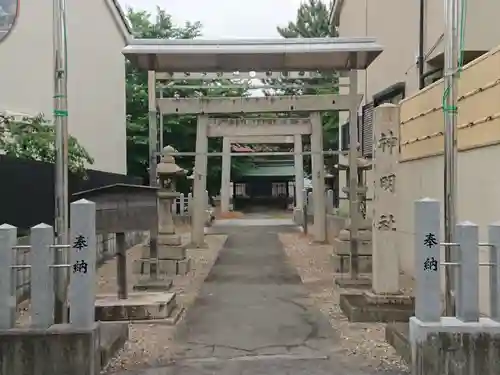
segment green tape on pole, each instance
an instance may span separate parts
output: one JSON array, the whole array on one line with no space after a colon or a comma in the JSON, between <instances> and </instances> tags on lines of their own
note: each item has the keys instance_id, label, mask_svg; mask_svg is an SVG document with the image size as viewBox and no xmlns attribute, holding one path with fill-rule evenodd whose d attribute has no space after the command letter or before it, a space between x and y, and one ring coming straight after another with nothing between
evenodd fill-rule
<instances>
[{"instance_id":1,"label":"green tape on pole","mask_svg":"<svg viewBox=\"0 0 500 375\"><path fill-rule=\"evenodd\" d=\"M54 110L54 116L59 117L67 117L68 115L68 111L64 110Z\"/></svg>"}]
</instances>

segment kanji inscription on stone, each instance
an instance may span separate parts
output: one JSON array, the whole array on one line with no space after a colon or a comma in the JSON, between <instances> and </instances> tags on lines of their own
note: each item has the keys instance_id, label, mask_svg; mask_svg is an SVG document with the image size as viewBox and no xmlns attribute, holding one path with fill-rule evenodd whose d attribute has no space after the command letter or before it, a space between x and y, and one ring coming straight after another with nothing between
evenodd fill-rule
<instances>
[{"instance_id":1,"label":"kanji inscription on stone","mask_svg":"<svg viewBox=\"0 0 500 375\"><path fill-rule=\"evenodd\" d=\"M433 233L427 233L425 236L424 241L424 245L429 248L431 248L437 245L438 245L437 239L435 234Z\"/></svg>"},{"instance_id":2,"label":"kanji inscription on stone","mask_svg":"<svg viewBox=\"0 0 500 375\"><path fill-rule=\"evenodd\" d=\"M380 187L384 190L389 192L394 193L396 188L396 177L394 173L392 173L387 175L380 177Z\"/></svg>"},{"instance_id":3,"label":"kanji inscription on stone","mask_svg":"<svg viewBox=\"0 0 500 375\"><path fill-rule=\"evenodd\" d=\"M387 149L392 155L394 149L397 145L398 138L395 136L392 130L390 130L386 133L382 132L378 141L378 143L377 147L383 151L381 152L385 152Z\"/></svg>"},{"instance_id":4,"label":"kanji inscription on stone","mask_svg":"<svg viewBox=\"0 0 500 375\"><path fill-rule=\"evenodd\" d=\"M434 257L426 258L426 259L424 263L424 271L428 271L437 272L439 266L437 260Z\"/></svg>"},{"instance_id":5,"label":"kanji inscription on stone","mask_svg":"<svg viewBox=\"0 0 500 375\"><path fill-rule=\"evenodd\" d=\"M381 214L377 223L377 229L381 230L382 231L390 231L390 230L394 231L396 230L395 225L396 224L395 219L393 214Z\"/></svg>"},{"instance_id":6,"label":"kanji inscription on stone","mask_svg":"<svg viewBox=\"0 0 500 375\"><path fill-rule=\"evenodd\" d=\"M81 250L88 247L88 243L86 239L83 235L78 235L75 240L72 247L80 251Z\"/></svg>"}]
</instances>

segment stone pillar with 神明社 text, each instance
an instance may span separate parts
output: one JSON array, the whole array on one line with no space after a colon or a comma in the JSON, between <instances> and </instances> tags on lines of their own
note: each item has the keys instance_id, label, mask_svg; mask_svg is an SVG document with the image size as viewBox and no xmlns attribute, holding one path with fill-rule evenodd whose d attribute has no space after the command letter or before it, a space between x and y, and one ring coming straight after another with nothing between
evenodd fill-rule
<instances>
[{"instance_id":1,"label":"stone pillar with \u795e\u660e\u793e text","mask_svg":"<svg viewBox=\"0 0 500 375\"><path fill-rule=\"evenodd\" d=\"M392 104L384 104L374 109L374 149L373 153L374 159L373 168L374 186L373 215L374 225L372 234L373 252L373 277L372 290L377 295L396 294L400 293L399 278L399 259L396 229L397 219L396 215L397 209L397 170L399 154L399 144L397 136L399 125L399 107Z\"/></svg>"}]
</instances>

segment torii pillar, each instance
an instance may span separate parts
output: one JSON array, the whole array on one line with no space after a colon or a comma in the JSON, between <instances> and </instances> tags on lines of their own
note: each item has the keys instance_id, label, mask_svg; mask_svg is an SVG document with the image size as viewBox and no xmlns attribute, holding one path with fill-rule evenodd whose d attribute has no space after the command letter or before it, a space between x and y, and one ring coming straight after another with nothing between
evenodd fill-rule
<instances>
[{"instance_id":1,"label":"torii pillar","mask_svg":"<svg viewBox=\"0 0 500 375\"><path fill-rule=\"evenodd\" d=\"M323 132L321 120L321 116L319 112L313 112L310 114L311 126L311 153L312 175L314 220L313 237L316 242L326 242L326 220L325 197L325 189L323 145Z\"/></svg>"},{"instance_id":2,"label":"torii pillar","mask_svg":"<svg viewBox=\"0 0 500 375\"><path fill-rule=\"evenodd\" d=\"M200 248L206 247L204 240L204 233L206 214L205 216L206 204L206 185L207 173L208 151L208 124L209 120L207 115L199 115L197 119L196 146L196 151L194 171L193 192L192 228L191 241L193 247Z\"/></svg>"},{"instance_id":3,"label":"torii pillar","mask_svg":"<svg viewBox=\"0 0 500 375\"><path fill-rule=\"evenodd\" d=\"M221 179L221 213L229 212L230 202L230 189L231 167L231 141L229 137L223 137L223 149Z\"/></svg>"},{"instance_id":4,"label":"torii pillar","mask_svg":"<svg viewBox=\"0 0 500 375\"><path fill-rule=\"evenodd\" d=\"M298 134L299 135L294 135L294 159L295 181L295 217L304 217L298 213L303 211L304 205L303 195L304 185L304 175L303 158L302 151L303 153L302 135Z\"/></svg>"}]
</instances>

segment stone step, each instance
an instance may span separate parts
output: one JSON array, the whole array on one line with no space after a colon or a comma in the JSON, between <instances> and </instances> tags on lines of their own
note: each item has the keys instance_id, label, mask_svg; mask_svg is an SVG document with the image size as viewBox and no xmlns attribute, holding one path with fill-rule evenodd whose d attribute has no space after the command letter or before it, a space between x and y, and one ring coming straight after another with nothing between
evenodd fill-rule
<instances>
[{"instance_id":1,"label":"stone step","mask_svg":"<svg viewBox=\"0 0 500 375\"><path fill-rule=\"evenodd\" d=\"M96 321L117 321L140 320L165 319L169 318L174 310L177 308L176 294L167 292L135 292L129 294L127 299L118 299L115 294L97 295L95 306Z\"/></svg>"},{"instance_id":2,"label":"stone step","mask_svg":"<svg viewBox=\"0 0 500 375\"><path fill-rule=\"evenodd\" d=\"M350 273L350 257L347 255L341 255L333 253L332 256L332 262L334 269L334 273ZM370 274L372 273L372 257L359 257L359 273Z\"/></svg>"},{"instance_id":3,"label":"stone step","mask_svg":"<svg viewBox=\"0 0 500 375\"><path fill-rule=\"evenodd\" d=\"M358 238L362 241L372 241L372 231L368 230L360 230L358 233ZM346 229L344 229L339 232L338 239L341 241L349 241L350 239L350 231Z\"/></svg>"},{"instance_id":4,"label":"stone step","mask_svg":"<svg viewBox=\"0 0 500 375\"><path fill-rule=\"evenodd\" d=\"M158 274L172 277L178 275L186 275L191 269L192 264L190 258L178 259L163 259L151 260L148 258L144 259L138 259L133 262L133 273L139 275L150 275L151 265L153 263L157 264L158 270Z\"/></svg>"},{"instance_id":5,"label":"stone step","mask_svg":"<svg viewBox=\"0 0 500 375\"><path fill-rule=\"evenodd\" d=\"M372 219L362 219L359 228L361 230L372 230L373 223ZM351 223L351 219L349 218L347 218L345 224L345 229L348 230L349 230Z\"/></svg>"},{"instance_id":6,"label":"stone step","mask_svg":"<svg viewBox=\"0 0 500 375\"><path fill-rule=\"evenodd\" d=\"M343 241L337 238L333 242L334 253L340 255L350 255L350 241ZM372 255L372 241L358 241L358 254L365 255Z\"/></svg>"}]
</instances>

